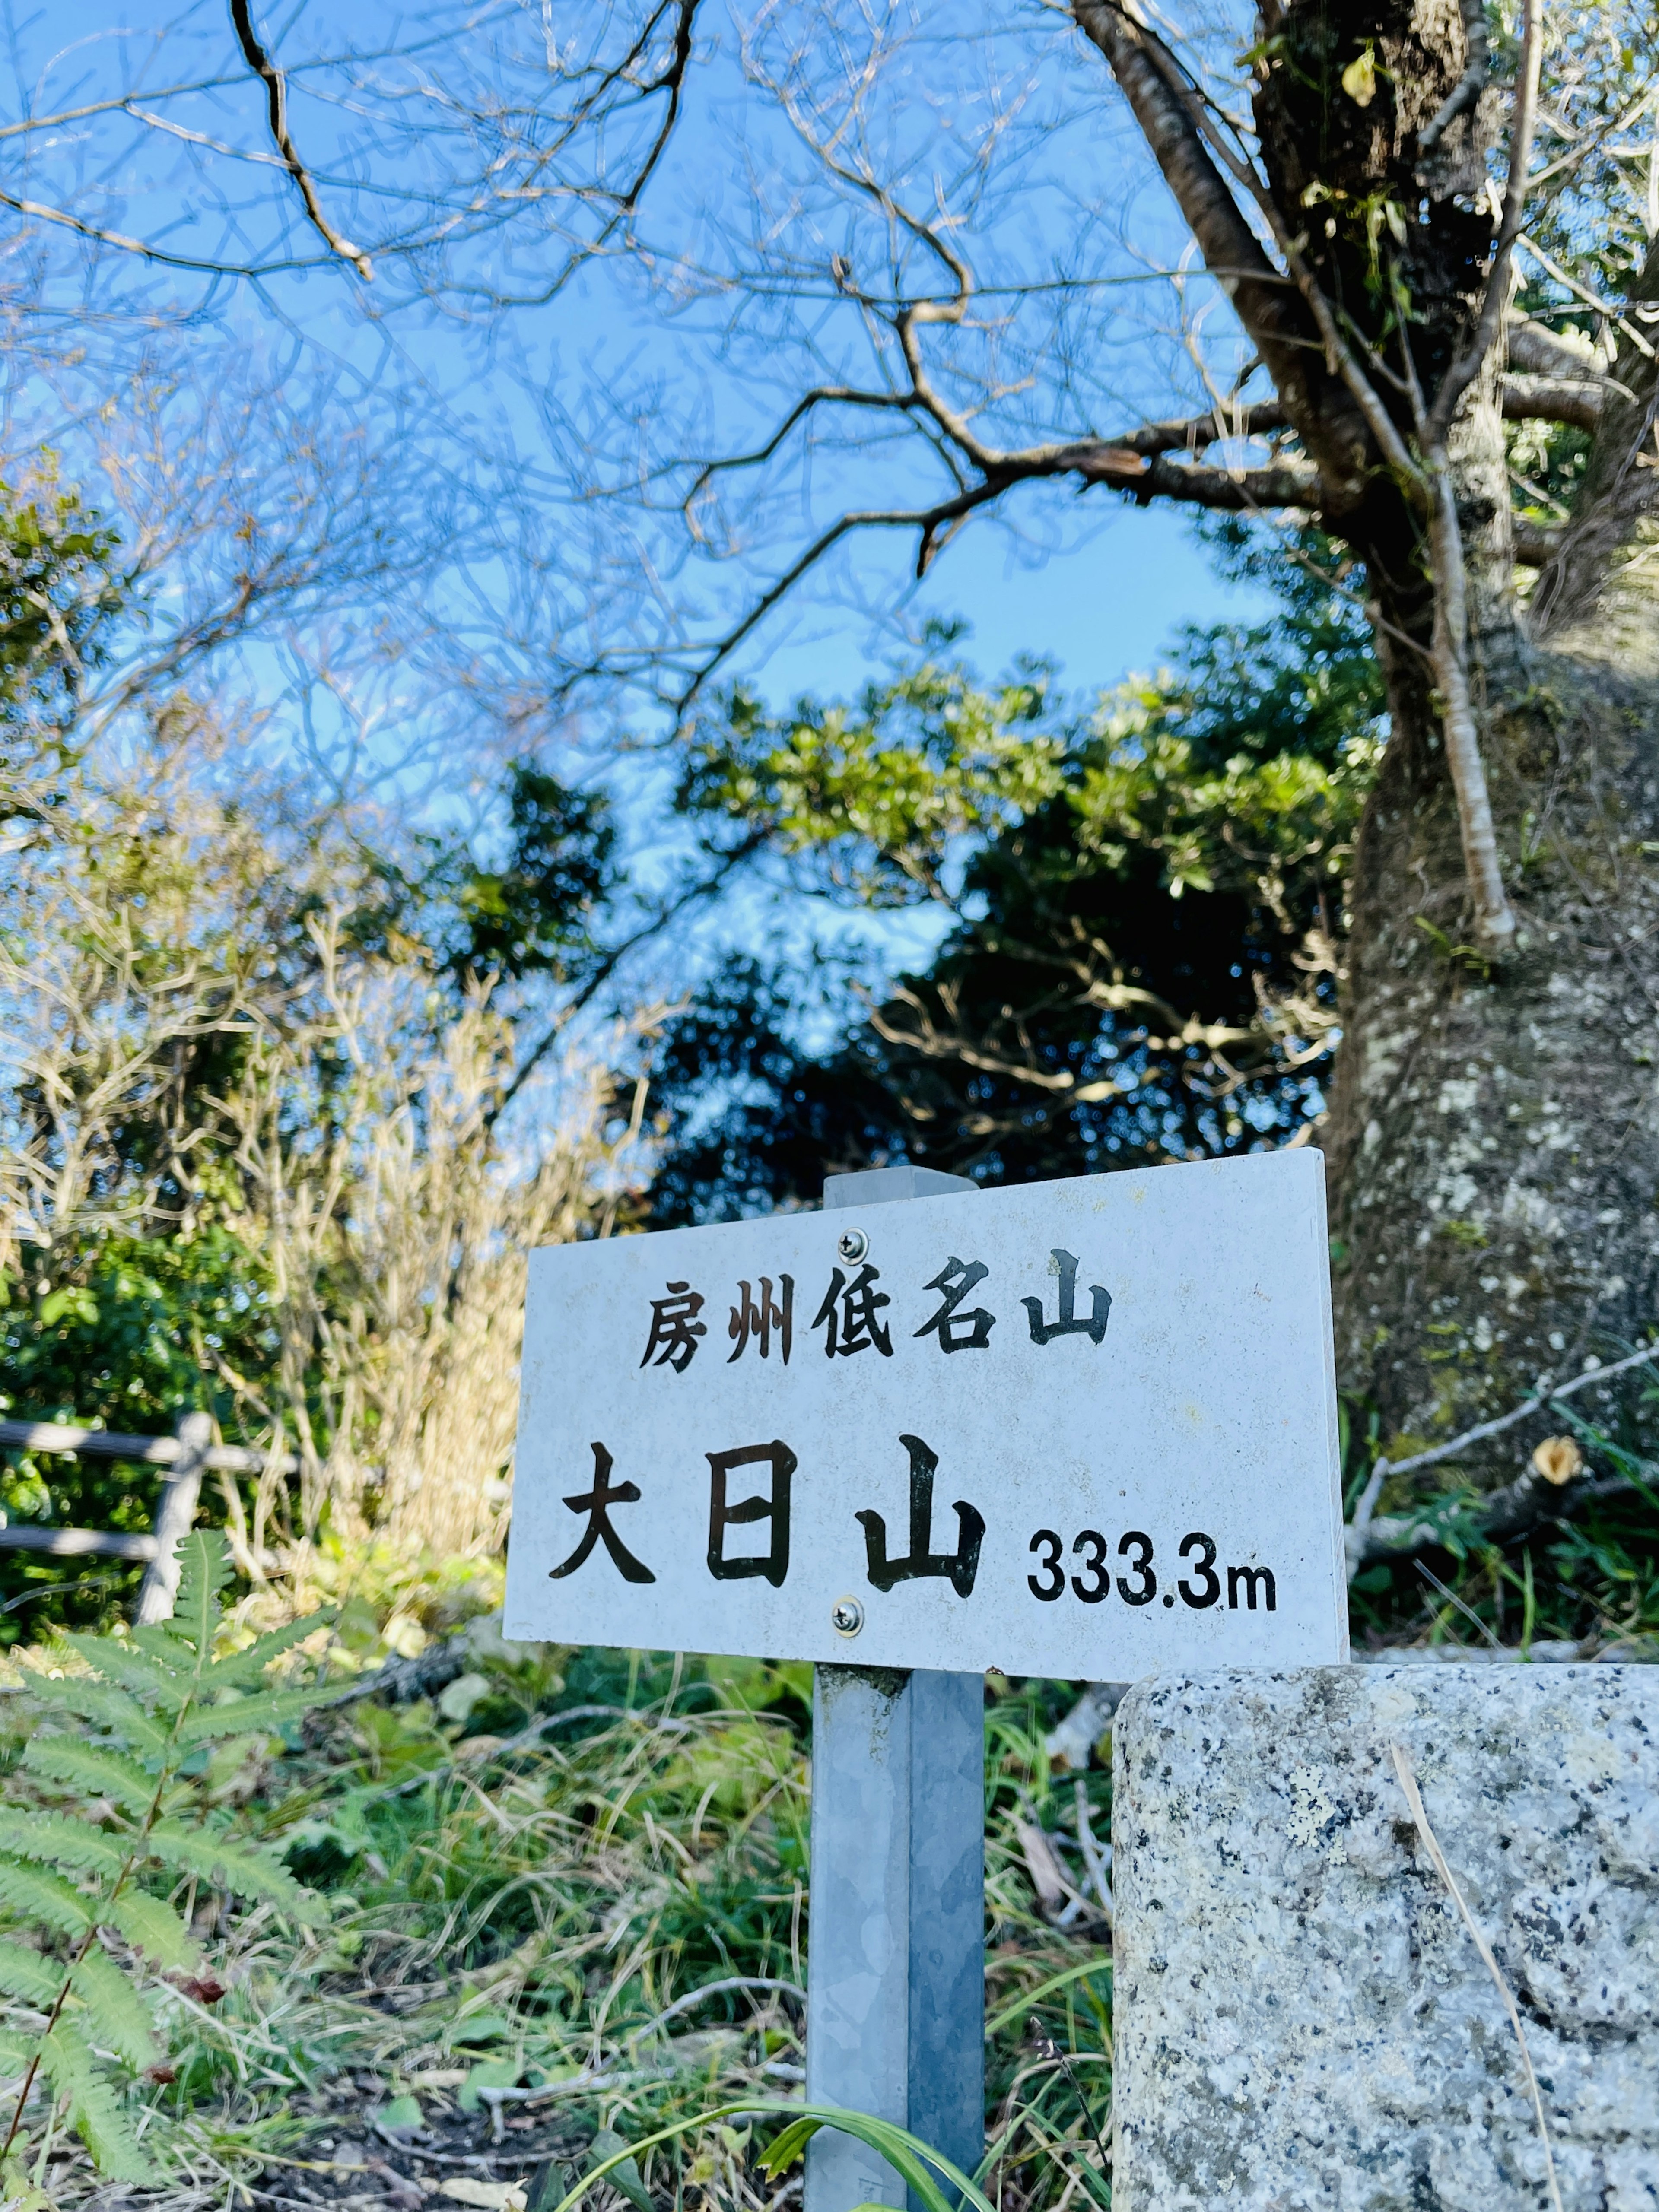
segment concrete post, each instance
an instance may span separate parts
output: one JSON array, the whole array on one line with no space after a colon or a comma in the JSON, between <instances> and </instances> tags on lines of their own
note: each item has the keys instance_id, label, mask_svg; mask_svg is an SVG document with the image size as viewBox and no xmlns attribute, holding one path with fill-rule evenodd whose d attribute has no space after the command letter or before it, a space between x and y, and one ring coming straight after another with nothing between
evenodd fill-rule
<instances>
[{"instance_id":1,"label":"concrete post","mask_svg":"<svg viewBox=\"0 0 1659 2212\"><path fill-rule=\"evenodd\" d=\"M806 2081L807 2100L835 2104L902 2124L970 2172L983 2154L984 1692L981 1675L918 1669L908 1673L822 1665L815 1668ZM906 2188L890 2167L849 2136L823 2130L808 2145L805 2212L848 2212L862 2202L904 2206ZM976 1188L968 1179L910 1166L826 1178L825 1209Z\"/></svg>"},{"instance_id":2,"label":"concrete post","mask_svg":"<svg viewBox=\"0 0 1659 2212\"><path fill-rule=\"evenodd\" d=\"M192 1524L212 1437L212 1421L207 1413L198 1411L184 1416L176 1427L180 1449L165 1483L153 1524L156 1549L143 1578L135 1618L138 1625L155 1624L172 1618L180 1571L176 1547Z\"/></svg>"}]
</instances>

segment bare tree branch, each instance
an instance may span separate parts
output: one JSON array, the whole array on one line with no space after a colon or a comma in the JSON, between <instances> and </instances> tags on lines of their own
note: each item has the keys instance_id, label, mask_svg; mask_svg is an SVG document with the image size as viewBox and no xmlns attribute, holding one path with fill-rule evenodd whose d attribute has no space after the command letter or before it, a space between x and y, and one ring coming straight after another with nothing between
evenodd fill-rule
<instances>
[{"instance_id":1,"label":"bare tree branch","mask_svg":"<svg viewBox=\"0 0 1659 2212\"><path fill-rule=\"evenodd\" d=\"M1514 248L1522 228L1538 104L1542 56L1542 0L1524 0L1522 34L1510 136L1509 170L1503 214L1489 266L1482 306L1470 343L1445 373L1429 417L1425 442L1432 450L1443 445L1462 398L1475 380L1498 336L1508 304Z\"/></svg>"},{"instance_id":2,"label":"bare tree branch","mask_svg":"<svg viewBox=\"0 0 1659 2212\"><path fill-rule=\"evenodd\" d=\"M1227 145L1207 109L1202 94L1171 52L1121 0L1078 0L1073 12L1118 72L1113 47L1120 48L1143 94L1145 115L1131 94L1131 106L1200 246L1205 243L1176 183L1200 163L1247 236L1253 237L1214 165L1218 159L1240 188L1249 193L1269 229L1312 322L1312 331L1283 323L1273 342L1283 360L1279 367L1237 297L1233 299L1285 404L1305 447L1320 465L1328 510L1339 515L1364 499L1371 465L1364 434L1368 430L1404 495L1421 507L1429 504L1425 475L1348 336L1273 195L1253 165ZM1374 368L1376 357L1359 341ZM1322 349L1326 375L1318 374Z\"/></svg>"},{"instance_id":3,"label":"bare tree branch","mask_svg":"<svg viewBox=\"0 0 1659 2212\"><path fill-rule=\"evenodd\" d=\"M1430 155L1454 120L1476 106L1489 79L1489 46L1483 0L1462 0L1462 10L1469 57L1462 78L1436 114L1418 135L1419 154Z\"/></svg>"},{"instance_id":4,"label":"bare tree branch","mask_svg":"<svg viewBox=\"0 0 1659 2212\"><path fill-rule=\"evenodd\" d=\"M1659 1345L1649 1345L1616 1362L1589 1368L1556 1389L1544 1388L1504 1414L1479 1424L1443 1444L1394 1462L1379 1458L1373 1466L1346 1532L1350 1579L1370 1557L1402 1555L1443 1542L1444 1530L1411 1516L1378 1522L1374 1517L1383 1486L1391 1476L1420 1471L1455 1458L1587 1388L1601 1385L1619 1376L1659 1360ZM1493 1532L1518 1533L1543 1516L1525 1517L1536 1494L1536 1482L1528 1473L1506 1490L1492 1493L1481 1510L1493 1513ZM1604 1486L1589 1486L1581 1495L1606 1494L1631 1486L1621 1478Z\"/></svg>"},{"instance_id":5,"label":"bare tree branch","mask_svg":"<svg viewBox=\"0 0 1659 2212\"><path fill-rule=\"evenodd\" d=\"M260 264L233 264L175 254L126 234L92 224L63 210L31 200L21 198L0 191L0 204L24 216L68 229L93 243L140 258L154 264L208 276L240 277L295 273L323 264L290 258Z\"/></svg>"},{"instance_id":6,"label":"bare tree branch","mask_svg":"<svg viewBox=\"0 0 1659 2212\"><path fill-rule=\"evenodd\" d=\"M484 1127L494 1127L568 1029L572 1019L592 1004L631 954L641 945L654 939L694 907L718 895L737 869L763 847L768 834L763 828L751 830L736 848L720 855L713 870L665 901L644 924L611 948L539 1037L518 1060L513 1072L484 1117Z\"/></svg>"},{"instance_id":7,"label":"bare tree branch","mask_svg":"<svg viewBox=\"0 0 1659 2212\"><path fill-rule=\"evenodd\" d=\"M1316 514L1324 501L1321 477L1310 465L1294 462L1234 469L1193 465L1174 459L1170 433L1190 426L1164 424L1113 443L1092 441L988 457L984 480L929 507L855 510L844 513L817 537L781 574L751 602L742 618L711 645L675 699L682 714L709 679L763 621L834 548L852 533L866 529L915 530L918 533L916 574L922 576L954 529L968 514L1000 501L1017 484L1069 476L1129 493L1141 504L1157 498L1235 514L1289 508ZM1133 438L1145 435L1153 443L1151 456L1134 449ZM1193 433L1215 418L1198 417Z\"/></svg>"},{"instance_id":8,"label":"bare tree branch","mask_svg":"<svg viewBox=\"0 0 1659 2212\"><path fill-rule=\"evenodd\" d=\"M334 254L351 264L366 282L373 278L373 266L368 254L335 229L325 215L312 179L295 147L288 126L286 82L283 71L276 65L254 29L248 0L230 0L231 19L249 66L264 82L267 94L269 124L272 140L301 195L310 222Z\"/></svg>"},{"instance_id":9,"label":"bare tree branch","mask_svg":"<svg viewBox=\"0 0 1659 2212\"><path fill-rule=\"evenodd\" d=\"M1569 380L1510 373L1503 379L1500 405L1505 420L1546 420L1577 427L1593 434L1601 425L1607 392L1604 383L1581 379Z\"/></svg>"},{"instance_id":10,"label":"bare tree branch","mask_svg":"<svg viewBox=\"0 0 1659 2212\"><path fill-rule=\"evenodd\" d=\"M1310 373L1319 367L1316 338L1285 277L1273 265L1207 149L1193 117L1158 64L1161 41L1113 0L1078 0L1073 13L1080 28L1107 60L1208 267L1219 280L1276 386L1297 420L1312 411Z\"/></svg>"},{"instance_id":11,"label":"bare tree branch","mask_svg":"<svg viewBox=\"0 0 1659 2212\"><path fill-rule=\"evenodd\" d=\"M700 0L675 0L676 30L669 62L662 72L641 89L641 98L650 98L665 90L670 94L664 119L634 179L618 201L619 215L635 212L645 188L669 144L680 113L686 75L691 58L694 27ZM644 49L659 19L660 11L652 16L636 45L636 52Z\"/></svg>"},{"instance_id":12,"label":"bare tree branch","mask_svg":"<svg viewBox=\"0 0 1659 2212\"><path fill-rule=\"evenodd\" d=\"M1528 1468L1515 1480L1483 1498L1463 1528L1465 1533L1492 1545L1515 1542L1548 1522L1571 1519L1592 1504L1636 1492L1640 1485L1630 1475L1618 1473L1600 1478L1579 1478L1559 1488ZM1350 1551L1349 1579L1372 1561L1411 1558L1444 1546L1449 1534L1444 1523L1409 1516L1374 1518Z\"/></svg>"},{"instance_id":13,"label":"bare tree branch","mask_svg":"<svg viewBox=\"0 0 1659 2212\"><path fill-rule=\"evenodd\" d=\"M1152 423L1115 437L1112 444L1144 455L1184 450L1194 453L1213 444L1230 441L1260 438L1291 428L1287 410L1277 400L1244 404L1235 412L1218 407L1207 415Z\"/></svg>"},{"instance_id":14,"label":"bare tree branch","mask_svg":"<svg viewBox=\"0 0 1659 2212\"><path fill-rule=\"evenodd\" d=\"M1522 317L1511 317L1506 325L1506 362L1510 368L1547 377L1583 380L1592 376L1606 380L1610 358L1577 331L1554 333L1535 321Z\"/></svg>"}]
</instances>

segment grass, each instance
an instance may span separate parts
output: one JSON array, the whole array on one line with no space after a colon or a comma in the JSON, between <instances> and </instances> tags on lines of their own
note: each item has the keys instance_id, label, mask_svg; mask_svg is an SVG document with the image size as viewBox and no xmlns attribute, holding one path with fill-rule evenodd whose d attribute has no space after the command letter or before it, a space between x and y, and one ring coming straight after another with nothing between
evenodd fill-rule
<instances>
[{"instance_id":1,"label":"grass","mask_svg":"<svg viewBox=\"0 0 1659 2212\"><path fill-rule=\"evenodd\" d=\"M514 1648L475 1626L467 1673L434 1701L400 1709L366 1701L318 1717L244 1778L248 1816L266 1832L290 1838L289 1865L331 1901L328 1923L308 1936L261 1912L227 1920L216 1899L197 1899L197 1925L220 1928L217 2000L175 1990L165 2002L173 2079L144 2087L146 2140L173 2171L167 2205L343 2203L370 2186L413 2206L447 2176L519 2183L549 2207L603 2150L742 2100L800 2096L806 1963L811 1668L586 1650ZM1090 1892L1077 1832L1079 1778L1051 1774L1042 1739L1071 1698L1069 1686L992 1680L988 1694L988 2193L1006 2212L1109 2200L1103 2166L1110 2101L1110 1960L1103 1922L1069 1903L1042 1909L1029 1853L1047 1854L1072 1890ZM793 2203L799 2176L769 2176L757 2155L775 2127L727 2117L652 2151L592 2191L595 2202L751 2209ZM88 2194L90 2170L66 2148L49 2166L48 2193L64 2205ZM1109 1776L1083 1778L1084 1804L1095 1834L1109 1833Z\"/></svg>"},{"instance_id":2,"label":"grass","mask_svg":"<svg viewBox=\"0 0 1659 2212\"><path fill-rule=\"evenodd\" d=\"M201 1894L192 1901L225 1992L173 1988L163 2001L172 2078L134 2086L145 2137L172 2172L167 2206L439 2205L445 2179L523 2190L532 2212L550 2212L592 2165L663 2130L691 2125L592 2185L592 2212L783 2212L797 2200L799 2172L769 2172L761 2154L778 2127L729 2108L801 2096L806 1967L811 1668L502 1644L488 1625L497 1570L441 1571L344 1551L317 1559L309 1590L337 1608L331 1664L349 1672L455 1630L471 1611L466 1672L433 1699L401 1708L366 1700L320 1715L223 1780L258 1830L288 1838L292 1867L331 1900L328 1923L311 1936ZM1109 2199L1112 1972L1105 1923L1071 1900L1091 1896L1085 1833L1109 1834L1109 1775L1054 1773L1043 1747L1075 1686L989 1677L987 1692L987 2160L980 2180L999 2212L1054 2212ZM1642 1488L1507 1549L1472 1543L1363 1576L1354 1593L1356 1642L1525 1642L1594 1637L1638 1656L1659 1640L1659 1511ZM37 2106L28 2156L58 2206L85 2205L96 2182L70 2144L44 2141ZM1594 1463L1646 1468L1630 1439L1585 1437Z\"/></svg>"}]
</instances>

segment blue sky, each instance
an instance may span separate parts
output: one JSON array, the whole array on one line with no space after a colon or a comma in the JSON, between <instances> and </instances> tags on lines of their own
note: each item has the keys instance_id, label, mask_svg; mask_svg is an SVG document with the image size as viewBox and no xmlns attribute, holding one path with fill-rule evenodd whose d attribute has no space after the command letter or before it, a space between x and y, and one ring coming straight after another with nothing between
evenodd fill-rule
<instances>
[{"instance_id":1,"label":"blue sky","mask_svg":"<svg viewBox=\"0 0 1659 2212\"><path fill-rule=\"evenodd\" d=\"M1188 518L1167 507L1109 512L1085 543L1042 556L991 522L964 534L943 556L924 592L908 603L913 612L962 617L971 627L964 652L988 675L997 673L1023 652L1055 659L1067 690L1094 690L1156 665L1179 624L1251 618L1265 607L1263 596L1224 584L1194 535ZM880 633L821 604L796 610L750 664L769 696L779 699L805 690L842 691L867 667L870 649L880 650Z\"/></svg>"},{"instance_id":2,"label":"blue sky","mask_svg":"<svg viewBox=\"0 0 1659 2212\"><path fill-rule=\"evenodd\" d=\"M598 265L544 306L483 312L480 287L535 288L556 258L554 234L514 223L418 266L386 254L370 287L321 253L265 137L264 104L216 5L185 7L162 23L141 0L82 0L69 42L47 13L8 9L12 65L3 120L131 94L125 110L22 140L20 178L37 198L187 257L310 261L255 286L85 252L59 229L44 231L43 373L12 383L15 419L54 427L69 463L118 441L139 356L176 453L213 453L233 512L295 440L368 441L411 528L455 511L428 573L386 598L317 606L230 656L221 673L277 751L329 750L354 712L368 734L357 756L408 808L455 816L486 793L514 728L489 726L495 703L541 681L556 623L603 579L610 623L651 618L645 574L662 574L718 628L841 501L914 497L929 464L914 443L844 440L794 457L761 503L732 510L740 550L722 563L674 536L674 520L592 496L626 482L630 436L653 450L740 448L779 420L805 377L872 374L859 318L834 297L781 302L731 286L752 230L807 266L836 244L859 270L916 279L904 242L833 188L754 82L724 15L713 16L680 134L647 196L641 235L659 258L652 283L625 257ZM982 281L994 288L1058 271L1099 286L1076 308L1025 304L994 338L1009 390L986 419L1015 439L1127 421L1190 394L1189 365L1145 276L1180 247L1169 209L1097 63L1043 9L969 0L944 30L929 8L874 7L856 17L892 33L892 60L864 136L917 205L960 204ZM1024 652L1054 659L1068 690L1091 691L1157 664L1177 624L1256 611L1258 603L1221 585L1180 515L1045 486L964 530L915 587L913 537L866 535L802 585L729 663L773 700L852 691L933 614L966 620L968 658L993 676ZM369 126L363 101L316 62L344 39L396 42L417 20L349 1L262 11L263 32L290 72L290 117L332 219L356 239L381 240L431 188L465 202L471 140L433 130L398 137L398 99ZM496 2L471 14L470 45L437 38L422 63L362 65L360 82L405 95L424 68L449 95L466 82L543 99L542 13ZM650 777L627 774L630 826L648 868L674 850L649 814ZM605 774L609 711L592 703L579 726L588 767ZM567 43L599 19L575 0L550 0L551 24ZM725 917L739 937L776 927L750 896ZM806 109L828 114L834 82L799 79ZM637 696L621 703L623 724L648 730L653 718ZM993 123L1000 198L979 177ZM468 686L461 640L483 680Z\"/></svg>"}]
</instances>

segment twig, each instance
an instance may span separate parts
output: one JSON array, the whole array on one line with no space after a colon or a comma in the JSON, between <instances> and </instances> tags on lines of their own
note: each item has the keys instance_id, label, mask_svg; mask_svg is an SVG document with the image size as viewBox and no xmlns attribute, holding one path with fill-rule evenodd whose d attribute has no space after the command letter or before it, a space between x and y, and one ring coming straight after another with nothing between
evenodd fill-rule
<instances>
[{"instance_id":1,"label":"twig","mask_svg":"<svg viewBox=\"0 0 1659 2212\"><path fill-rule=\"evenodd\" d=\"M91 224L64 210L0 191L0 205L28 217L61 226L79 235L161 265L215 276L236 277L266 277L300 270L323 264L294 259L256 264L238 264L174 254L136 238Z\"/></svg>"},{"instance_id":2,"label":"twig","mask_svg":"<svg viewBox=\"0 0 1659 2212\"><path fill-rule=\"evenodd\" d=\"M266 86L270 132L283 162L298 189L313 226L335 255L352 264L367 282L373 277L373 266L368 254L335 229L325 214L313 181L298 153L288 127L285 77L258 38L252 24L249 0L230 0L231 19L247 64Z\"/></svg>"},{"instance_id":3,"label":"twig","mask_svg":"<svg viewBox=\"0 0 1659 2212\"><path fill-rule=\"evenodd\" d=\"M1115 1912L1105 1863L1092 1830L1085 1783L1079 1778L1074 1786L1074 1802L1079 1848L1091 1880L1109 1925L1115 1929Z\"/></svg>"},{"instance_id":4,"label":"twig","mask_svg":"<svg viewBox=\"0 0 1659 2212\"><path fill-rule=\"evenodd\" d=\"M1499 1639L1491 1628L1461 1596L1453 1590L1425 1565L1419 1561L1418 1570L1422 1577L1452 1607L1462 1613L1471 1623L1492 1649L1502 1650L1503 1647Z\"/></svg>"},{"instance_id":5,"label":"twig","mask_svg":"<svg viewBox=\"0 0 1659 2212\"><path fill-rule=\"evenodd\" d=\"M1474 1427L1444 1444L1393 1463L1382 1458L1375 1462L1346 1534L1351 1565L1360 1563L1382 1490L1390 1475L1414 1472L1458 1455L1474 1443L1507 1431L1543 1407L1569 1397L1581 1389L1659 1359L1659 1343L1612 1364L1589 1369L1559 1388L1541 1391L1506 1413Z\"/></svg>"},{"instance_id":6,"label":"twig","mask_svg":"<svg viewBox=\"0 0 1659 2212\"><path fill-rule=\"evenodd\" d=\"M1491 1947L1475 1921L1428 1819L1409 1756L1401 1744L1390 1744L1391 1759L1419 1834L1435 1867L1451 1897L1503 2002L1513 2031L1533 2104L1544 2154L1547 2186L1554 2212L1564 2212L1543 2102L1516 2002Z\"/></svg>"},{"instance_id":7,"label":"twig","mask_svg":"<svg viewBox=\"0 0 1659 2212\"><path fill-rule=\"evenodd\" d=\"M1475 1443L1510 1429L1540 1409L1571 1396L1578 1390L1659 1359L1659 1344L1655 1344L1611 1364L1589 1369L1559 1388L1542 1390L1504 1414L1469 1429L1446 1443L1393 1463L1381 1458L1376 1462L1358 1504L1349 1533L1351 1550L1362 1540L1370 1524L1382 1486L1390 1475L1414 1472L1455 1457Z\"/></svg>"},{"instance_id":8,"label":"twig","mask_svg":"<svg viewBox=\"0 0 1659 2212\"><path fill-rule=\"evenodd\" d=\"M1582 283L1554 260L1531 236L1522 233L1516 242L1525 249L1551 276L1601 315L1649 360L1656 358L1656 348L1616 307Z\"/></svg>"},{"instance_id":9,"label":"twig","mask_svg":"<svg viewBox=\"0 0 1659 2212\"><path fill-rule=\"evenodd\" d=\"M1063 2051L1044 2029L1035 2014L1030 2021L1036 2045L1041 2055L1059 2068L1071 2089L1096 2144L1103 2174L1111 2167L1112 2160L1093 2108L1073 2069L1072 2055Z\"/></svg>"},{"instance_id":10,"label":"twig","mask_svg":"<svg viewBox=\"0 0 1659 2212\"><path fill-rule=\"evenodd\" d=\"M775 1978L736 1976L721 1979L682 1996L639 2028L630 2032L626 2040L631 2044L663 2027L666 2022L715 1995L755 1990L775 1992L792 1996L803 2005L806 2002L805 1992L792 1981Z\"/></svg>"}]
</instances>

